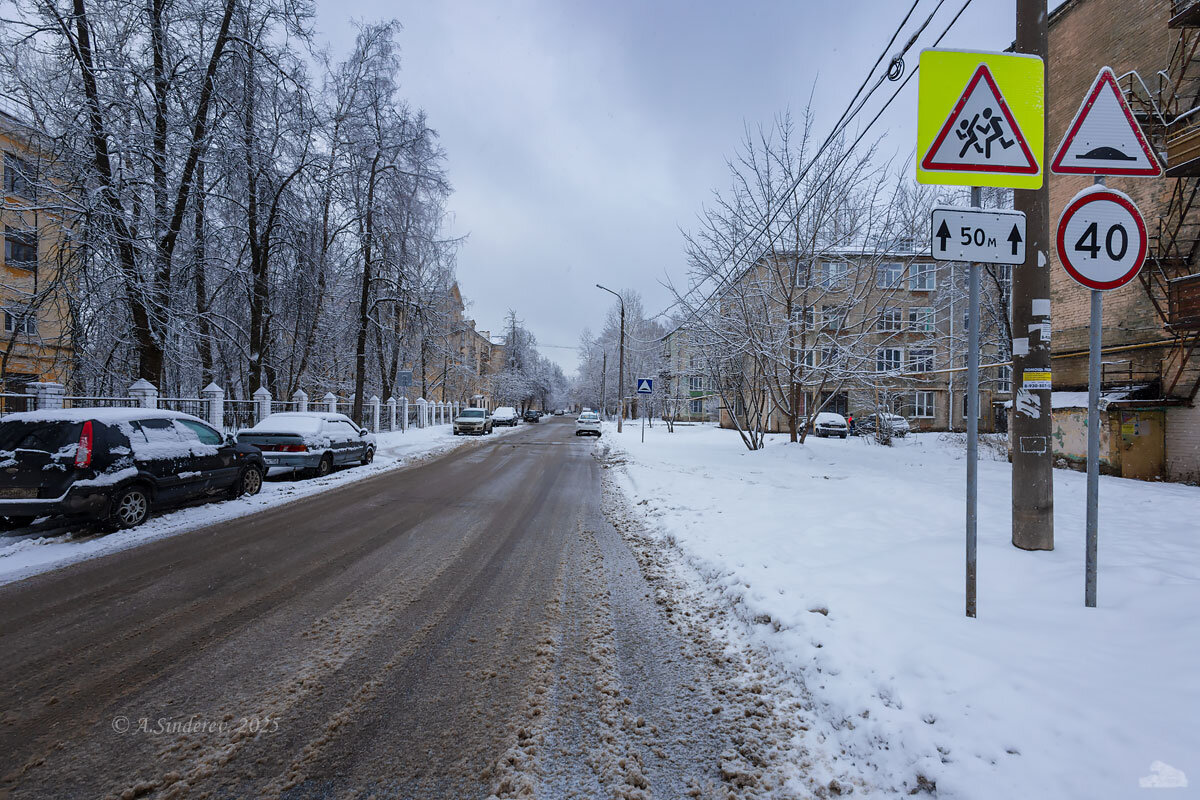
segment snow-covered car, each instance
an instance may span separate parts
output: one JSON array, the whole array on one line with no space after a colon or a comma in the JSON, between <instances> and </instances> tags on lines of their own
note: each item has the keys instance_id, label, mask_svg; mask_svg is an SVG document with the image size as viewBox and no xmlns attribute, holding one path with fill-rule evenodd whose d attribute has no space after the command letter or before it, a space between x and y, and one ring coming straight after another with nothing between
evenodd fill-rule
<instances>
[{"instance_id":1,"label":"snow-covered car","mask_svg":"<svg viewBox=\"0 0 1200 800\"><path fill-rule=\"evenodd\" d=\"M78 408L8 414L0 423L0 515L8 528L23 526L42 516L77 516L98 520L111 529L135 527L145 521L153 509L206 497L253 495L261 489L265 468L259 449L232 441L197 417L178 412L131 408Z\"/></svg>"},{"instance_id":2,"label":"snow-covered car","mask_svg":"<svg viewBox=\"0 0 1200 800\"><path fill-rule=\"evenodd\" d=\"M517 411L512 407L503 406L495 408L491 415L493 426L517 426L519 419Z\"/></svg>"},{"instance_id":3,"label":"snow-covered car","mask_svg":"<svg viewBox=\"0 0 1200 800\"><path fill-rule=\"evenodd\" d=\"M452 424L453 428L453 435L468 434L486 435L493 432L493 424L487 410L483 408L468 407L461 410L459 415L455 417Z\"/></svg>"},{"instance_id":4,"label":"snow-covered car","mask_svg":"<svg viewBox=\"0 0 1200 800\"><path fill-rule=\"evenodd\" d=\"M595 412L585 411L576 419L576 427L575 436L588 435L601 436L601 424L599 414Z\"/></svg>"},{"instance_id":5,"label":"snow-covered car","mask_svg":"<svg viewBox=\"0 0 1200 800\"><path fill-rule=\"evenodd\" d=\"M816 415L813 424L813 432L819 437L838 436L842 438L847 438L849 431L848 423L842 415L832 412L821 412Z\"/></svg>"},{"instance_id":6,"label":"snow-covered car","mask_svg":"<svg viewBox=\"0 0 1200 800\"><path fill-rule=\"evenodd\" d=\"M357 425L347 416L339 413L317 412L280 412L268 416L252 427L239 431L236 438L239 443L253 445L262 450L264 462L268 468L302 471L311 476L320 477L328 474L339 466L371 463L377 449L374 435Z\"/></svg>"},{"instance_id":7,"label":"snow-covered car","mask_svg":"<svg viewBox=\"0 0 1200 800\"><path fill-rule=\"evenodd\" d=\"M910 431L909 423L904 417L893 414L884 414L880 415L870 414L856 422L857 431L863 433L874 433L881 428L892 436L903 439ZM881 421L876 420L881 417Z\"/></svg>"}]
</instances>

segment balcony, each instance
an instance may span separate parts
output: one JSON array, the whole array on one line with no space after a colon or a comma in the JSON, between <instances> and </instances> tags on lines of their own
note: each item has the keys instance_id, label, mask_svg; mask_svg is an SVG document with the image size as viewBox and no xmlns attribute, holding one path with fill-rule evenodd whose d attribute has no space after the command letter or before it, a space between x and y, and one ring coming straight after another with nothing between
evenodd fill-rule
<instances>
[{"instance_id":1,"label":"balcony","mask_svg":"<svg viewBox=\"0 0 1200 800\"><path fill-rule=\"evenodd\" d=\"M1171 7L1171 14L1168 24L1168 28L1191 28L1200 27L1200 3L1196 0L1172 0Z\"/></svg>"},{"instance_id":2,"label":"balcony","mask_svg":"<svg viewBox=\"0 0 1200 800\"><path fill-rule=\"evenodd\" d=\"M1200 330L1200 273L1170 280L1168 287L1168 327L1175 330Z\"/></svg>"}]
</instances>

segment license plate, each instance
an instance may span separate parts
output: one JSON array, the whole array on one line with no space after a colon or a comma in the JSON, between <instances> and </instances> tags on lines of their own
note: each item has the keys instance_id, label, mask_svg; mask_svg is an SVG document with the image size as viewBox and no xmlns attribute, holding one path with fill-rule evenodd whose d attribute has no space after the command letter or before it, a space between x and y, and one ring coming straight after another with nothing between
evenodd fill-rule
<instances>
[{"instance_id":1,"label":"license plate","mask_svg":"<svg viewBox=\"0 0 1200 800\"><path fill-rule=\"evenodd\" d=\"M275 464L279 463L279 458L274 456L264 456L264 462L267 464Z\"/></svg>"},{"instance_id":2,"label":"license plate","mask_svg":"<svg viewBox=\"0 0 1200 800\"><path fill-rule=\"evenodd\" d=\"M0 488L0 498L11 499L37 499L37 488Z\"/></svg>"}]
</instances>

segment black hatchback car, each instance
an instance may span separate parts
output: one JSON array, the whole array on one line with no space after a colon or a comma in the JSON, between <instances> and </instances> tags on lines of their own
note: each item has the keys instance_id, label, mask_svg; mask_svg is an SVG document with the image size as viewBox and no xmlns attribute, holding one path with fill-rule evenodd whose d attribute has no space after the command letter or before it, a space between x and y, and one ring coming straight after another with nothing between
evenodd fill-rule
<instances>
[{"instance_id":1,"label":"black hatchback car","mask_svg":"<svg viewBox=\"0 0 1200 800\"><path fill-rule=\"evenodd\" d=\"M98 520L111 529L134 527L147 520L150 510L204 497L254 495L261 489L265 468L259 448L232 442L199 418L178 412L131 408L82 408L10 414L0 419L0 514L7 528L23 526L42 516L76 516Z\"/></svg>"},{"instance_id":2,"label":"black hatchback car","mask_svg":"<svg viewBox=\"0 0 1200 800\"><path fill-rule=\"evenodd\" d=\"M538 411L533 409L529 409L523 413L523 420L528 423L539 423L542 414Z\"/></svg>"}]
</instances>

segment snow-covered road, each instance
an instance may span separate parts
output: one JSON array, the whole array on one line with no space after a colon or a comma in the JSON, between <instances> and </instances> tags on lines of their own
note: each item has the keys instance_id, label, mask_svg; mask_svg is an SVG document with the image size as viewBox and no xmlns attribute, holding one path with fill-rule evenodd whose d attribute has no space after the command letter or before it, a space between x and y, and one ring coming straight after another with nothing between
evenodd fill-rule
<instances>
[{"instance_id":1,"label":"snow-covered road","mask_svg":"<svg viewBox=\"0 0 1200 800\"><path fill-rule=\"evenodd\" d=\"M1083 607L1084 474L1055 471L1056 550L1030 554L1010 546L1010 465L985 449L980 469L979 617L972 621L963 615L965 467L961 437L917 434L889 449L860 440L810 440L801 447L773 435L760 453L747 453L734 433L706 426L678 427L674 435L657 425L641 444L636 429L619 436L608 426L603 441L610 475L638 516L642 537L666 559L677 555L681 585L692 585L699 598L727 607L740 622L724 631L733 643L765 653L796 691L812 699L800 744L812 754L813 785L826 777L888 794L935 788L939 797L983 798L1138 797L1140 781L1179 781L1172 768L1200 782L1195 713L1200 707L1200 487L1101 478L1099 609Z\"/></svg>"}]
</instances>

